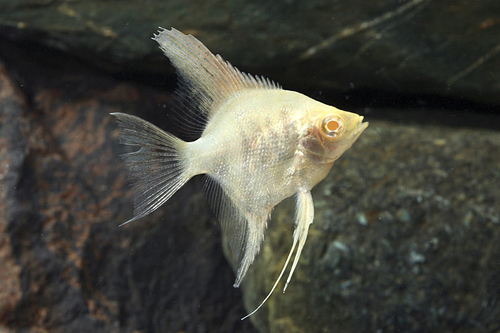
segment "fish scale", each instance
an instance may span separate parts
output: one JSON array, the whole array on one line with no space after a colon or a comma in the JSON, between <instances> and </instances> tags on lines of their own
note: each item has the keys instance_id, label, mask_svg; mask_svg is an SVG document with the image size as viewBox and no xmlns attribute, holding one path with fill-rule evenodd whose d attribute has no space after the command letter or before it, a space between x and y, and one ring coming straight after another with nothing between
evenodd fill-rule
<instances>
[{"instance_id":1,"label":"fish scale","mask_svg":"<svg viewBox=\"0 0 500 333\"><path fill-rule=\"evenodd\" d=\"M141 147L137 151L123 155L133 184L134 200L134 217L122 225L139 219L151 213L167 201L192 177L199 174L206 174L206 190L209 203L221 224L224 238L228 243L239 265L234 286L239 286L259 251L272 210L279 203L292 195L296 196L297 205L292 245L285 263L269 293L256 309L242 319L249 317L261 308L276 288L294 253L296 253L283 291L287 288L298 262L307 237L308 229L314 218L314 206L310 190L327 175L335 161L353 144L368 125L361 116L319 102L299 93L282 89L279 85L268 79L243 73L217 55L213 55L198 39L172 28L171 30L162 29L153 37L175 68L179 77L178 99L181 110L183 129L202 134L196 141L185 142L140 118L122 113L114 113L121 129L120 139L122 143Z\"/></svg>"}]
</instances>

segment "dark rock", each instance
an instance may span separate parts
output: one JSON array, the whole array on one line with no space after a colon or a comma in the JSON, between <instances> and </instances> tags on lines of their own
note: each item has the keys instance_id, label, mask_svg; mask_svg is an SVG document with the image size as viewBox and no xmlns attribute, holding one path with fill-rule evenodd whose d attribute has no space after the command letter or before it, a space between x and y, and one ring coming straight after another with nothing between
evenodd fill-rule
<instances>
[{"instance_id":1,"label":"dark rock","mask_svg":"<svg viewBox=\"0 0 500 333\"><path fill-rule=\"evenodd\" d=\"M26 124L21 120L21 116L26 107L21 94L14 86L8 77L5 67L0 63L0 105L1 109L0 118L0 260L1 264L0 275L0 320L5 321L15 320L16 307L23 297L22 293L21 268L20 264L16 259L12 246L12 242L7 232L11 225L11 220L22 211L21 203L14 193L21 182L23 165L27 154L25 139L23 135L23 129Z\"/></svg>"},{"instance_id":2,"label":"dark rock","mask_svg":"<svg viewBox=\"0 0 500 333\"><path fill-rule=\"evenodd\" d=\"M492 332L500 330L499 208L500 138L497 132L480 129L483 124L498 130L498 118L483 115L481 123L476 112L446 112L425 108L425 102L414 113L427 124L374 121L353 148L336 163L330 176L314 190L316 217L298 267L286 294L276 293L251 320L239 321L263 299L280 271L290 247L294 205L290 199L276 209L262 250L242 286L247 310L243 308L239 290L231 288L234 276L222 254L219 231L207 209L197 178L178 193L164 207L145 219L120 228L116 226L132 216L131 193L119 154L129 149L118 144L118 128L108 113L118 111L136 114L178 134L168 112L171 98L167 89L176 83L149 73L164 74L169 64L149 38L158 25L173 26L196 35L212 49L246 70L269 75L289 87L307 85L308 90L344 89L351 98L359 87L391 91L411 99L406 93L430 93L498 103L497 20L494 2L408 0L404 2L310 2L282 4L196 3L181 6L169 1L143 5L123 1L119 11L114 3L72 2L0 2L0 75L0 331L100 332L254 331L251 321L263 332L285 331L392 332ZM443 122L477 127L472 129L445 127ZM399 122L407 119L413 110L398 111ZM374 105L389 97L372 94ZM113 75L104 74L100 66L113 70ZM368 117L381 111L366 109ZM304 53L317 44L316 52Z\"/></svg>"},{"instance_id":3,"label":"dark rock","mask_svg":"<svg viewBox=\"0 0 500 333\"><path fill-rule=\"evenodd\" d=\"M132 216L131 190L127 182L124 165L118 156L127 150L118 143L118 127L110 113L117 110L128 112L143 111L143 117L153 110L159 114L170 101L170 96L144 86L136 85L97 73L82 65L63 58L53 58L50 66L38 57L32 58L18 50L17 66L10 66L12 74L0 63L0 261L0 331L97 332L214 332L255 331L249 321L241 322L240 318L245 315L239 289L232 288L234 276L223 255L218 230L207 209L197 181L191 183L163 208L141 221L118 228L118 225Z\"/></svg>"},{"instance_id":4,"label":"dark rock","mask_svg":"<svg viewBox=\"0 0 500 333\"><path fill-rule=\"evenodd\" d=\"M347 1L291 1L254 3L246 1L151 1L146 3L139 1L121 1L118 8L115 2L5 0L0 2L0 36L30 44L41 44L64 51L118 72L134 72L170 70L167 62L150 39L157 26L174 27L195 35L211 49L245 70L270 76L287 87L311 91L342 91L348 96L356 96L353 103L392 104L391 94L435 95L500 104L498 79L500 47L497 36L500 32L500 8L497 0L467 1L446 0L440 1L421 0ZM384 96L370 94L370 100L359 101L367 90L384 91Z\"/></svg>"},{"instance_id":5,"label":"dark rock","mask_svg":"<svg viewBox=\"0 0 500 333\"><path fill-rule=\"evenodd\" d=\"M331 174L312 191L315 204L315 219L296 272L285 294L277 291L264 307L251 318L262 332L495 332L500 330L500 266L497 261L500 250L500 191L497 185L500 178L500 136L499 132L429 126L411 126L375 121L367 129L353 147L333 167ZM247 277L243 287L247 309L254 309L267 294L279 273L290 248L292 238L294 201L289 200L274 211L274 219L270 222L263 248Z\"/></svg>"}]
</instances>

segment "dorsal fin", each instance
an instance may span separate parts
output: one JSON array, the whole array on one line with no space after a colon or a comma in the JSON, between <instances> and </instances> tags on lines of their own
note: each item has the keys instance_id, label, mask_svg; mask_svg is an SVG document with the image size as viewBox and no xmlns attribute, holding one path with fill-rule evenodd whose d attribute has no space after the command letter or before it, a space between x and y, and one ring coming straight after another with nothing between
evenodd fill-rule
<instances>
[{"instance_id":1,"label":"dorsal fin","mask_svg":"<svg viewBox=\"0 0 500 333\"><path fill-rule=\"evenodd\" d=\"M153 40L157 41L165 55L169 58L179 77L179 83L178 94L188 112L201 112L208 120L215 111L226 101L236 93L246 89L281 89L279 85L266 78L247 74L240 71L229 63L223 60L221 56L212 54L201 42L191 35L186 35L173 28L169 30L160 27L158 34L154 35Z\"/></svg>"}]
</instances>

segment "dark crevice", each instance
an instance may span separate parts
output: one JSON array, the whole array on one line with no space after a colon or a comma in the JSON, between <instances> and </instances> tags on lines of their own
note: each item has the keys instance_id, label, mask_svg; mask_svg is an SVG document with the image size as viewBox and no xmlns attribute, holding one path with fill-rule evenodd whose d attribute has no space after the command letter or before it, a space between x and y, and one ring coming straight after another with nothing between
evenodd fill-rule
<instances>
[{"instance_id":1,"label":"dark crevice","mask_svg":"<svg viewBox=\"0 0 500 333\"><path fill-rule=\"evenodd\" d=\"M372 119L387 120L404 124L443 125L443 126L494 129L500 129L500 117L498 113L498 105L479 102L464 98L449 96L403 94L374 89L355 89L347 91L319 90L313 87L306 87L296 86L289 89L296 89L315 99L335 106L341 109L353 111L364 115L368 121ZM7 67L27 95L29 99L33 98L33 86L39 85L41 80L46 80L62 72L77 74L98 73L98 77L106 76L118 81L152 87L167 94L172 94L177 86L177 80L167 58L165 58L165 67L157 70L153 73L134 71L134 64L121 64L114 67L90 62L59 50L52 49L35 43L24 44L0 38L0 59L6 63ZM67 81L61 80L61 84L68 85ZM271 77L271 79L279 81L279 77ZM51 82L57 82L57 78L52 78Z\"/></svg>"}]
</instances>

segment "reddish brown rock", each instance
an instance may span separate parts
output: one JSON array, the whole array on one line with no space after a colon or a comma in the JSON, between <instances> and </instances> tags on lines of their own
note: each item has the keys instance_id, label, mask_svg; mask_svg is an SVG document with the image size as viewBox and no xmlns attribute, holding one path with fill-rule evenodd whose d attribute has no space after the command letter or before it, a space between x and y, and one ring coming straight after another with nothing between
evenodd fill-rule
<instances>
[{"instance_id":1,"label":"reddish brown rock","mask_svg":"<svg viewBox=\"0 0 500 333\"><path fill-rule=\"evenodd\" d=\"M161 112L172 97L151 88L122 81L93 71L83 65L60 58L60 66L52 67L43 58L32 61L19 52L19 63L10 59L11 74L2 63L0 70L0 244L0 327L13 331L24 329L40 332L80 332L253 331L251 323L238 320L245 315L239 290L232 288L233 275L223 256L218 229L210 215L196 181L187 186L166 206L151 216L121 228L117 226L132 216L131 192L126 177L125 169L119 155L131 149L118 144L118 127L109 113L117 110L125 112Z\"/></svg>"}]
</instances>

